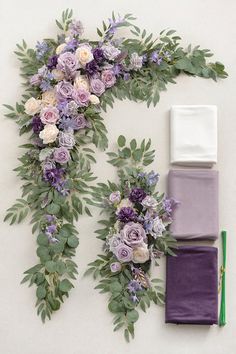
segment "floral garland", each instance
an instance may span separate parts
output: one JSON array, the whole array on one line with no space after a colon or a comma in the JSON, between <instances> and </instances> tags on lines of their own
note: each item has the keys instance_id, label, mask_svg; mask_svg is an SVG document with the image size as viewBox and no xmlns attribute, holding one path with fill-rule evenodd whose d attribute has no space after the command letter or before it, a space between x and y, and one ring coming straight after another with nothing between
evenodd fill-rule
<instances>
[{"instance_id":1,"label":"floral garland","mask_svg":"<svg viewBox=\"0 0 236 354\"><path fill-rule=\"evenodd\" d=\"M154 158L154 150L150 151L151 140L146 143L144 139L138 148L135 138L128 145L124 136L120 136L118 140L119 149L117 153L108 153L112 165L118 168L119 183L99 183L97 187L93 188L93 199L90 203L99 207L109 216L104 220L98 221L104 227L96 231L98 238L104 242L105 255L99 255L95 261L89 264L89 267L85 274L93 274L94 278L101 277L99 283L95 288L101 292L110 294L108 308L114 316L114 331L124 327L124 336L128 342L130 336L134 338L134 324L139 318L138 307L145 311L152 301L156 304L164 304L164 290L159 279L150 280L149 273L152 261L157 266L157 259L166 254L174 255L172 248L176 248L176 241L167 230L172 220L171 217L173 208L178 204L175 200L165 198L164 194L160 194L155 191L160 175L152 171L148 173L144 170L144 166L151 164Z\"/></svg>"},{"instance_id":2,"label":"floral garland","mask_svg":"<svg viewBox=\"0 0 236 354\"><path fill-rule=\"evenodd\" d=\"M116 18L113 14L107 25L104 21L101 29L96 29L100 38L97 42L82 38L83 28L81 22L72 19L72 10L67 10L62 13L62 19L55 22L61 31L56 39L48 39L38 42L34 49L28 48L24 39L21 45L17 44L16 54L21 64L21 75L24 79L25 92L22 96L22 100L14 106L4 105L9 111L6 116L16 121L19 126L19 135L28 134L29 143L20 146L27 150L20 159L20 166L15 169L23 181L22 196L7 212L6 219L12 224L21 222L31 212L32 233L37 232L37 254L39 258L38 264L26 271L23 281L36 286L38 312L43 321L59 308L73 286L71 279L76 279L77 267L72 260L79 242L74 222L84 211L91 216L83 195L89 193L89 184L94 178L91 172L91 162L95 162L93 151L88 144L92 144L104 150L107 146L106 129L100 112L113 104L115 98L122 100L126 98L135 101L146 101L148 106L152 103L156 105L159 99L159 92L165 90L167 83L175 83L174 79L181 73L208 78L225 78L227 74L222 63L208 63L207 59L212 55L208 49L192 48L185 50L179 44L180 38L171 30L161 32L159 38L153 39L153 35L141 30L131 22L135 19L130 14ZM113 37L117 30L122 27L129 28L134 38L126 39Z\"/></svg>"}]
</instances>

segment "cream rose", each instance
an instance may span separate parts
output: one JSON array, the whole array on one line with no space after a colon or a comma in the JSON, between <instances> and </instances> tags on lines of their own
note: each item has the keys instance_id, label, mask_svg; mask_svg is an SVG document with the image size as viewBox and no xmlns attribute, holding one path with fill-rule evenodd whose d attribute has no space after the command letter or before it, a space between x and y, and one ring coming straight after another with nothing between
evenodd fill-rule
<instances>
[{"instance_id":1,"label":"cream rose","mask_svg":"<svg viewBox=\"0 0 236 354\"><path fill-rule=\"evenodd\" d=\"M88 91L89 91L89 84L88 80L85 75L77 75L74 82L74 87L77 89L84 89Z\"/></svg>"},{"instance_id":2,"label":"cream rose","mask_svg":"<svg viewBox=\"0 0 236 354\"><path fill-rule=\"evenodd\" d=\"M44 144L48 144L54 142L56 139L59 132L58 127L57 129L56 125L50 124L46 124L44 128L40 133L39 136L43 141Z\"/></svg>"},{"instance_id":3,"label":"cream rose","mask_svg":"<svg viewBox=\"0 0 236 354\"><path fill-rule=\"evenodd\" d=\"M40 112L41 106L41 100L38 100L33 97L31 97L26 101L24 105L25 111L25 113L32 116Z\"/></svg>"},{"instance_id":4,"label":"cream rose","mask_svg":"<svg viewBox=\"0 0 236 354\"><path fill-rule=\"evenodd\" d=\"M91 104L96 105L98 105L100 102L99 98L95 95L90 95L89 101L90 99Z\"/></svg>"},{"instance_id":5,"label":"cream rose","mask_svg":"<svg viewBox=\"0 0 236 354\"><path fill-rule=\"evenodd\" d=\"M65 43L63 43L59 45L56 49L56 53L57 55L61 54L64 49L65 48L67 44Z\"/></svg>"},{"instance_id":6,"label":"cream rose","mask_svg":"<svg viewBox=\"0 0 236 354\"><path fill-rule=\"evenodd\" d=\"M61 70L57 69L53 69L52 72L53 78L57 81L62 81L64 78L65 77L63 72Z\"/></svg>"},{"instance_id":7,"label":"cream rose","mask_svg":"<svg viewBox=\"0 0 236 354\"><path fill-rule=\"evenodd\" d=\"M45 106L49 106L47 105L54 106L55 106L57 101L55 91L53 90L48 90L50 91L45 91L42 95L42 105Z\"/></svg>"},{"instance_id":8,"label":"cream rose","mask_svg":"<svg viewBox=\"0 0 236 354\"><path fill-rule=\"evenodd\" d=\"M150 259L149 251L146 245L145 245L138 247L134 249L133 250L133 262L136 263L144 263Z\"/></svg>"},{"instance_id":9,"label":"cream rose","mask_svg":"<svg viewBox=\"0 0 236 354\"><path fill-rule=\"evenodd\" d=\"M93 55L89 46L85 45L80 45L82 46L78 47L75 53L76 56L79 62L82 66L84 66L88 63L93 60Z\"/></svg>"}]
</instances>

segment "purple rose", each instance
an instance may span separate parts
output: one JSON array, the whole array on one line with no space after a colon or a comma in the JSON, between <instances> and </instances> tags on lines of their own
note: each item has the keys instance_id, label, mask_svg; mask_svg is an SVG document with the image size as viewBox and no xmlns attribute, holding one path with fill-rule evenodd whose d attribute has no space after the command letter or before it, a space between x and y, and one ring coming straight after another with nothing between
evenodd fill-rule
<instances>
[{"instance_id":1,"label":"purple rose","mask_svg":"<svg viewBox=\"0 0 236 354\"><path fill-rule=\"evenodd\" d=\"M40 85L41 81L41 78L39 74L33 74L35 75L31 76L30 81L30 83L32 86L36 86Z\"/></svg>"},{"instance_id":2,"label":"purple rose","mask_svg":"<svg viewBox=\"0 0 236 354\"><path fill-rule=\"evenodd\" d=\"M114 262L110 264L110 268L112 273L118 272L120 271L122 267L120 263L118 262Z\"/></svg>"},{"instance_id":3,"label":"purple rose","mask_svg":"<svg viewBox=\"0 0 236 354\"><path fill-rule=\"evenodd\" d=\"M131 223L126 224L122 230L121 231L121 237L124 243L129 246L133 248L143 245L143 243L147 241L147 237L144 229L141 224L133 222L129 222Z\"/></svg>"},{"instance_id":4,"label":"purple rose","mask_svg":"<svg viewBox=\"0 0 236 354\"><path fill-rule=\"evenodd\" d=\"M63 99L67 99L72 97L72 93L74 92L74 88L71 83L70 83L66 81L62 81L58 83L56 87L57 93L59 97L59 98Z\"/></svg>"},{"instance_id":5,"label":"purple rose","mask_svg":"<svg viewBox=\"0 0 236 354\"><path fill-rule=\"evenodd\" d=\"M87 90L83 89L77 89L79 90L74 89L72 95L72 97L77 104L81 107L83 107L87 106L89 102L90 94Z\"/></svg>"},{"instance_id":6,"label":"purple rose","mask_svg":"<svg viewBox=\"0 0 236 354\"><path fill-rule=\"evenodd\" d=\"M47 124L54 124L58 121L59 117L59 112L57 108L52 106L47 106L41 110L40 118L42 122L42 123Z\"/></svg>"},{"instance_id":7,"label":"purple rose","mask_svg":"<svg viewBox=\"0 0 236 354\"><path fill-rule=\"evenodd\" d=\"M90 82L90 86L91 92L98 96L101 96L105 91L105 86L103 82L99 79L92 79Z\"/></svg>"},{"instance_id":8,"label":"purple rose","mask_svg":"<svg viewBox=\"0 0 236 354\"><path fill-rule=\"evenodd\" d=\"M133 256L133 252L132 248L126 245L121 243L116 249L115 252L115 254L117 258L121 263L125 262L129 262L131 261Z\"/></svg>"},{"instance_id":9,"label":"purple rose","mask_svg":"<svg viewBox=\"0 0 236 354\"><path fill-rule=\"evenodd\" d=\"M133 208L129 207L122 207L117 214L117 219L125 223L136 220L137 216L137 215Z\"/></svg>"},{"instance_id":10,"label":"purple rose","mask_svg":"<svg viewBox=\"0 0 236 354\"><path fill-rule=\"evenodd\" d=\"M39 116L34 116L32 119L31 123L33 131L35 134L39 134L40 132L43 128L44 127L42 122Z\"/></svg>"},{"instance_id":11,"label":"purple rose","mask_svg":"<svg viewBox=\"0 0 236 354\"><path fill-rule=\"evenodd\" d=\"M87 127L88 127L88 122L83 114L78 114L77 116L73 118L74 122L74 129L77 130L83 129Z\"/></svg>"},{"instance_id":12,"label":"purple rose","mask_svg":"<svg viewBox=\"0 0 236 354\"><path fill-rule=\"evenodd\" d=\"M142 201L146 196L146 195L145 191L141 188L133 188L130 193L129 198L129 200L133 202L137 202L141 203Z\"/></svg>"},{"instance_id":13,"label":"purple rose","mask_svg":"<svg viewBox=\"0 0 236 354\"><path fill-rule=\"evenodd\" d=\"M109 201L114 204L117 203L119 203L121 199L121 195L120 191L114 191L116 192L112 192L109 197Z\"/></svg>"},{"instance_id":14,"label":"purple rose","mask_svg":"<svg viewBox=\"0 0 236 354\"><path fill-rule=\"evenodd\" d=\"M104 45L103 45L101 49L102 49L105 57L106 58L109 60L115 60L120 53L121 51L117 48L114 46L110 44L106 44Z\"/></svg>"},{"instance_id":15,"label":"purple rose","mask_svg":"<svg viewBox=\"0 0 236 354\"><path fill-rule=\"evenodd\" d=\"M112 70L108 69L106 70L104 70L101 75L102 82L103 82L106 88L110 88L110 87L114 86L115 82L116 82L116 78L114 72Z\"/></svg>"},{"instance_id":16,"label":"purple rose","mask_svg":"<svg viewBox=\"0 0 236 354\"><path fill-rule=\"evenodd\" d=\"M53 158L55 162L57 162L61 164L63 164L67 163L70 159L70 155L69 150L62 146L60 147L55 149L53 154Z\"/></svg>"},{"instance_id":17,"label":"purple rose","mask_svg":"<svg viewBox=\"0 0 236 354\"><path fill-rule=\"evenodd\" d=\"M72 149L75 144L75 141L74 136L72 132L60 132L59 135L59 145L63 147L68 149Z\"/></svg>"},{"instance_id":18,"label":"purple rose","mask_svg":"<svg viewBox=\"0 0 236 354\"><path fill-rule=\"evenodd\" d=\"M57 63L57 69L61 70L67 73L68 72L73 74L78 68L78 61L76 57L73 53L69 52L64 52L63 54L59 55Z\"/></svg>"},{"instance_id":19,"label":"purple rose","mask_svg":"<svg viewBox=\"0 0 236 354\"><path fill-rule=\"evenodd\" d=\"M103 50L101 48L97 48L93 50L93 54L94 58L97 63L100 63L105 59L104 56Z\"/></svg>"}]
</instances>

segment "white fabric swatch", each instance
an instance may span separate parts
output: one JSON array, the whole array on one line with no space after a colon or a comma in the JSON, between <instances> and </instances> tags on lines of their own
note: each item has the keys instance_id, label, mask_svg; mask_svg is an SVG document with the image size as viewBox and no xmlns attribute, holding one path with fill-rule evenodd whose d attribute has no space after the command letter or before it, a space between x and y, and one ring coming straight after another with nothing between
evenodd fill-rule
<instances>
[{"instance_id":1,"label":"white fabric swatch","mask_svg":"<svg viewBox=\"0 0 236 354\"><path fill-rule=\"evenodd\" d=\"M176 105L171 107L170 126L171 141L170 156L170 163L185 166L211 166L217 162L217 107L213 105Z\"/></svg>"}]
</instances>

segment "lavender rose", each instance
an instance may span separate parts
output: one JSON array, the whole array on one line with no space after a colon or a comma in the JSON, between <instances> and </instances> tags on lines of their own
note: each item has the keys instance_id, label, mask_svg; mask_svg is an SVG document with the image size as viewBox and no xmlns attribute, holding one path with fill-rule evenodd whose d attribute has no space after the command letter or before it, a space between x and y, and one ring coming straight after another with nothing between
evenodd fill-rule
<instances>
[{"instance_id":1,"label":"lavender rose","mask_svg":"<svg viewBox=\"0 0 236 354\"><path fill-rule=\"evenodd\" d=\"M58 121L59 117L59 112L57 108L52 106L47 106L41 110L40 118L42 122L42 123L47 124L54 124Z\"/></svg>"},{"instance_id":2,"label":"lavender rose","mask_svg":"<svg viewBox=\"0 0 236 354\"><path fill-rule=\"evenodd\" d=\"M141 203L145 208L150 209L155 209L157 207L158 203L154 197L147 195L142 201Z\"/></svg>"},{"instance_id":3,"label":"lavender rose","mask_svg":"<svg viewBox=\"0 0 236 354\"><path fill-rule=\"evenodd\" d=\"M68 150L67 148L66 150L66 148L62 146L62 147L57 148L54 150L53 157L54 161L59 163L62 164L63 164L67 163L70 159L70 154Z\"/></svg>"},{"instance_id":4,"label":"lavender rose","mask_svg":"<svg viewBox=\"0 0 236 354\"><path fill-rule=\"evenodd\" d=\"M130 262L132 260L133 256L133 252L132 248L126 245L121 243L116 249L115 252L115 254L117 258L121 263L126 262Z\"/></svg>"},{"instance_id":5,"label":"lavender rose","mask_svg":"<svg viewBox=\"0 0 236 354\"><path fill-rule=\"evenodd\" d=\"M117 235L114 235L110 238L108 242L110 250L110 251L114 253L116 249L120 244L121 243L121 239L119 234L115 234Z\"/></svg>"},{"instance_id":6,"label":"lavender rose","mask_svg":"<svg viewBox=\"0 0 236 354\"><path fill-rule=\"evenodd\" d=\"M80 107L84 107L88 105L90 97L90 93L87 90L83 89L77 89L79 90L74 89L72 95L72 97L74 100Z\"/></svg>"},{"instance_id":7,"label":"lavender rose","mask_svg":"<svg viewBox=\"0 0 236 354\"><path fill-rule=\"evenodd\" d=\"M69 52L64 52L64 53L59 55L57 62L57 69L61 70L64 72L68 72L68 71L73 74L78 68L78 61L76 57L73 53Z\"/></svg>"},{"instance_id":8,"label":"lavender rose","mask_svg":"<svg viewBox=\"0 0 236 354\"><path fill-rule=\"evenodd\" d=\"M75 144L75 141L74 136L72 132L60 132L59 135L59 145L63 147L68 149L72 149Z\"/></svg>"},{"instance_id":9,"label":"lavender rose","mask_svg":"<svg viewBox=\"0 0 236 354\"><path fill-rule=\"evenodd\" d=\"M146 233L141 224L133 222L129 222L131 223L126 224L122 230L121 231L121 237L124 242L124 243L133 248L139 246L143 245L143 243L147 241Z\"/></svg>"},{"instance_id":10,"label":"lavender rose","mask_svg":"<svg viewBox=\"0 0 236 354\"><path fill-rule=\"evenodd\" d=\"M105 91L105 86L103 82L99 79L92 79L90 82L90 88L91 92L98 96L101 96Z\"/></svg>"},{"instance_id":11,"label":"lavender rose","mask_svg":"<svg viewBox=\"0 0 236 354\"><path fill-rule=\"evenodd\" d=\"M83 114L78 114L74 119L75 124L74 125L74 129L77 130L83 129L87 127L88 127L88 122Z\"/></svg>"},{"instance_id":12,"label":"lavender rose","mask_svg":"<svg viewBox=\"0 0 236 354\"><path fill-rule=\"evenodd\" d=\"M130 201L134 202L138 202L141 203L146 196L146 195L145 191L141 188L133 188L131 191L131 192L129 196Z\"/></svg>"},{"instance_id":13,"label":"lavender rose","mask_svg":"<svg viewBox=\"0 0 236 354\"><path fill-rule=\"evenodd\" d=\"M122 267L120 263L118 262L114 262L110 264L110 268L112 273L118 272L120 271Z\"/></svg>"},{"instance_id":14,"label":"lavender rose","mask_svg":"<svg viewBox=\"0 0 236 354\"><path fill-rule=\"evenodd\" d=\"M115 82L116 82L116 78L114 72L112 70L106 69L108 70L104 70L101 75L102 82L103 82L106 88L110 88L110 87L114 86Z\"/></svg>"},{"instance_id":15,"label":"lavender rose","mask_svg":"<svg viewBox=\"0 0 236 354\"><path fill-rule=\"evenodd\" d=\"M107 45L103 45L101 48L106 59L111 60L115 60L118 55L120 54L120 50L115 47L114 46L110 44L105 44Z\"/></svg>"},{"instance_id":16,"label":"lavender rose","mask_svg":"<svg viewBox=\"0 0 236 354\"><path fill-rule=\"evenodd\" d=\"M60 82L59 82L56 87L57 93L59 98L63 99L67 99L72 97L72 93L74 92L74 88L71 83L68 82L64 80Z\"/></svg>"},{"instance_id":17,"label":"lavender rose","mask_svg":"<svg viewBox=\"0 0 236 354\"><path fill-rule=\"evenodd\" d=\"M117 203L119 203L121 199L121 196L120 191L114 191L116 192L112 192L109 197L109 201L114 204Z\"/></svg>"}]
</instances>

